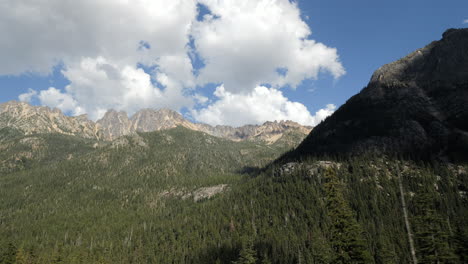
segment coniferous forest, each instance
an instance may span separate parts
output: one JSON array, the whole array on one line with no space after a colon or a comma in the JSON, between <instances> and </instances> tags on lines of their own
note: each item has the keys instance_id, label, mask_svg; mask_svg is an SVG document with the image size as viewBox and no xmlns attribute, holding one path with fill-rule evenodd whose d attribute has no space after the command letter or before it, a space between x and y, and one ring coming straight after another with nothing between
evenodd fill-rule
<instances>
[{"instance_id":1,"label":"coniferous forest","mask_svg":"<svg viewBox=\"0 0 468 264\"><path fill-rule=\"evenodd\" d=\"M468 259L467 194L468 181L466 164L454 164L365 155L345 158L319 157L281 164L270 162L292 146L280 141L272 145L248 142L234 142L181 128L171 130L138 134L107 144L60 135L19 136L2 129L2 175L0 179L0 263L292 263L411 263L415 259L420 263L466 263ZM209 195L203 191L213 190Z\"/></svg>"}]
</instances>

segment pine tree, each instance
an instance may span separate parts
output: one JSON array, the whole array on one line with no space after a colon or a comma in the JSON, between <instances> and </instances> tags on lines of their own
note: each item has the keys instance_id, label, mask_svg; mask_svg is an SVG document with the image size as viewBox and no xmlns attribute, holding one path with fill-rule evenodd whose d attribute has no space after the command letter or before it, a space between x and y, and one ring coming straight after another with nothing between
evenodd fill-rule
<instances>
[{"instance_id":1,"label":"pine tree","mask_svg":"<svg viewBox=\"0 0 468 264\"><path fill-rule=\"evenodd\" d=\"M343 195L343 188L338 178L334 169L328 169L325 173L326 184L325 185L325 190L327 201L328 216L329 216L331 222L330 235L332 248L334 252L332 263L340 264L359 263L370 263L370 255L365 246L364 240L362 237L362 231L353 214L348 204Z\"/></svg>"},{"instance_id":2,"label":"pine tree","mask_svg":"<svg viewBox=\"0 0 468 264\"><path fill-rule=\"evenodd\" d=\"M14 244L9 242L2 252L2 254L0 257L0 263L5 264L14 264L16 261L16 254L17 250Z\"/></svg>"},{"instance_id":3,"label":"pine tree","mask_svg":"<svg viewBox=\"0 0 468 264\"><path fill-rule=\"evenodd\" d=\"M29 263L29 256L28 252L23 249L24 248L20 248L17 250L16 257L16 264L25 264Z\"/></svg>"},{"instance_id":4,"label":"pine tree","mask_svg":"<svg viewBox=\"0 0 468 264\"><path fill-rule=\"evenodd\" d=\"M53 251L50 257L50 263L63 263L63 260L61 254L61 249L56 244L56 246Z\"/></svg>"},{"instance_id":5,"label":"pine tree","mask_svg":"<svg viewBox=\"0 0 468 264\"><path fill-rule=\"evenodd\" d=\"M261 263L264 264L271 264L271 262L268 256L269 255L265 253L263 256L262 261Z\"/></svg>"},{"instance_id":6,"label":"pine tree","mask_svg":"<svg viewBox=\"0 0 468 264\"><path fill-rule=\"evenodd\" d=\"M456 257L448 242L449 240L449 236L445 229L443 220L439 214L435 209L434 199L437 194L433 191L427 190L418 194L415 198L416 215L414 220L416 224L415 227L415 237L419 258L419 263L423 264L436 263L456 263Z\"/></svg>"},{"instance_id":7,"label":"pine tree","mask_svg":"<svg viewBox=\"0 0 468 264\"><path fill-rule=\"evenodd\" d=\"M255 264L256 262L256 253L254 249L253 248L253 244L249 238L242 243L242 249L240 250L239 257L237 261L233 262L233 264Z\"/></svg>"},{"instance_id":8,"label":"pine tree","mask_svg":"<svg viewBox=\"0 0 468 264\"><path fill-rule=\"evenodd\" d=\"M462 263L468 263L468 233L466 229L462 229L461 227L458 227L455 233L454 241L455 243L455 251L458 256L459 256L461 264Z\"/></svg>"}]
</instances>

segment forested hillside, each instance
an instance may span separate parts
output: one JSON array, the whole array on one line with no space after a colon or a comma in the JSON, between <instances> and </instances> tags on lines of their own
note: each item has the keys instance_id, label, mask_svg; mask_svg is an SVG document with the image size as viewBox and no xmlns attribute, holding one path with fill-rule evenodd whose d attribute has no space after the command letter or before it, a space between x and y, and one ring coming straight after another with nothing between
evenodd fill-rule
<instances>
[{"instance_id":1,"label":"forested hillside","mask_svg":"<svg viewBox=\"0 0 468 264\"><path fill-rule=\"evenodd\" d=\"M180 127L158 132L144 133L123 137L111 142L105 142L58 134L44 134L24 135L13 129L2 129L1 134L2 143L0 189L3 197L0 206L0 235L3 246L11 242L16 248L31 247L43 256L36 261L47 263L52 260L47 259L59 238L77 236L86 244L86 237L95 237L114 245L126 229L139 222L140 217L147 219L140 223L146 225L163 224L155 220L170 215L174 218L180 211L192 210L190 205L221 193L229 193L242 178L241 174L255 171L300 142L302 136L293 132L288 133L272 144L257 142L235 142ZM6 246L7 251L7 255L13 252ZM5 257L2 261L9 264ZM115 235L106 238L111 233Z\"/></svg>"},{"instance_id":2,"label":"forested hillside","mask_svg":"<svg viewBox=\"0 0 468 264\"><path fill-rule=\"evenodd\" d=\"M152 122L136 122L152 132L128 131L128 122L114 123L126 116L121 113L110 113L106 141L100 140L94 129L79 124L80 118L71 118L46 108L32 108L24 104L2 115L0 137L0 263L118 263L283 264L322 263L328 264L363 263L387 264L408 263L418 264L468 263L468 178L466 117L468 53L468 30L447 30L441 40L377 70L368 86L320 124L303 140L305 128L289 122L268 122L261 126L245 126L241 128L215 127L228 139L193 130L180 126L152 111L146 111L145 115L166 122L163 127L172 129L156 131ZM30 123L41 124L40 129Z\"/></svg>"},{"instance_id":3,"label":"forested hillside","mask_svg":"<svg viewBox=\"0 0 468 264\"><path fill-rule=\"evenodd\" d=\"M452 166L363 158L344 162L329 162L309 160L298 163L290 163L279 168L271 168L258 175L238 174L197 174L203 168L195 169L193 174L180 175L174 179L147 169L130 174L120 160L109 159L108 167L86 165L86 159L32 172L26 170L1 177L3 198L1 208L2 263L228 263L239 260L250 263L411 263L411 251L401 198L406 198L408 219L418 260L423 263L463 263L467 261L468 232L465 219L468 215L466 191L468 184L465 166ZM218 186L227 183L228 187L212 197L194 201L194 196L202 186ZM119 169L107 171L114 166Z\"/></svg>"}]
</instances>

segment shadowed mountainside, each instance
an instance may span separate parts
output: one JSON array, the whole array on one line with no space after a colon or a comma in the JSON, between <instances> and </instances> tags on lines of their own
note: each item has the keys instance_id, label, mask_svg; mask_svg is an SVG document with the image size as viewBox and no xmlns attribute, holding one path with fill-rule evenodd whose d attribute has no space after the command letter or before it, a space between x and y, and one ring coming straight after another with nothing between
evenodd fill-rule
<instances>
[{"instance_id":1,"label":"shadowed mountainside","mask_svg":"<svg viewBox=\"0 0 468 264\"><path fill-rule=\"evenodd\" d=\"M376 153L424 158L447 158L458 159L468 157L468 29L449 29L443 34L443 38L424 47L395 62L383 66L374 73L368 85L359 93L351 98L332 115L314 129L296 150L285 155L284 159L297 159L312 155L343 155L369 153Z\"/></svg>"}]
</instances>

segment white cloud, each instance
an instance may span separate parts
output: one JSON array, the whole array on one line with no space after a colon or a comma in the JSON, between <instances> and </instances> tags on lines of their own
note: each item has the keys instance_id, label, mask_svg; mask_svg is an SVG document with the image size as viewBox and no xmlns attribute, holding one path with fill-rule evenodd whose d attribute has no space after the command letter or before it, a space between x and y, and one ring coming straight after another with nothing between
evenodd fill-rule
<instances>
[{"instance_id":1,"label":"white cloud","mask_svg":"<svg viewBox=\"0 0 468 264\"><path fill-rule=\"evenodd\" d=\"M37 91L33 89L29 88L27 93L20 94L18 97L18 98L20 101L29 103L31 102L33 98L37 96Z\"/></svg>"},{"instance_id":2,"label":"white cloud","mask_svg":"<svg viewBox=\"0 0 468 264\"><path fill-rule=\"evenodd\" d=\"M196 120L213 125L231 125L240 126L246 124L260 124L266 121L273 120L292 120L304 125L309 125L314 126L333 113L336 107L332 104L327 105L326 108L319 110L313 117L303 104L296 102L292 102L282 94L282 92L274 88L269 88L262 86L258 86L251 92L247 94L235 94L228 91L223 86L219 86L214 93L220 100L199 111L192 111L192 115Z\"/></svg>"},{"instance_id":3,"label":"white cloud","mask_svg":"<svg viewBox=\"0 0 468 264\"><path fill-rule=\"evenodd\" d=\"M165 107L177 110L184 108L206 107L198 112L200 118L212 123L234 124L262 122L271 119L291 119L307 124L313 124L317 122L302 104L289 101L278 89L287 85L294 88L306 78L316 78L320 72L328 72L337 78L345 73L336 50L310 39L311 31L302 18L297 4L288 0L260 0L256 1L240 0L99 0L68 1L58 0L0 0L0 30L6 37L0 39L0 75L19 74L28 72L47 74L60 62L63 67L62 74L71 83L66 87L49 88L43 91L30 90L19 96L20 100L30 102L34 97L42 104L52 107L57 107L68 113L75 114L88 113L92 119L98 119L109 109L123 110L131 114L142 108L151 107L156 108ZM250 109L260 112L238 116L230 113L229 108L221 105L232 97L254 101L259 105L268 106L269 115L262 109ZM202 96L195 86L207 83L224 83L225 90L219 88L213 96L220 99L214 103L211 98ZM202 21L197 21L197 2L207 6L214 15L207 15ZM197 56L203 60L205 67L194 70L190 56ZM269 84L274 88L264 91L260 84ZM262 91L273 97L258 96ZM212 116L217 111L221 111L219 117ZM189 45L191 37L196 47Z\"/></svg>"},{"instance_id":4,"label":"white cloud","mask_svg":"<svg viewBox=\"0 0 468 264\"><path fill-rule=\"evenodd\" d=\"M206 15L202 21L194 23L192 32L197 50L207 66L200 71L199 83L224 83L226 90L233 92L248 92L258 85L265 83L278 87L289 85L294 88L303 80L307 78L317 78L318 74L325 71L330 72L336 79L345 73L335 49L309 39L311 32L308 26L301 18L299 9L296 4L286 0L260 0L256 1L244 0L200 0L200 2L209 8L214 15ZM283 73L278 73L277 69L282 69Z\"/></svg>"},{"instance_id":5,"label":"white cloud","mask_svg":"<svg viewBox=\"0 0 468 264\"><path fill-rule=\"evenodd\" d=\"M52 108L57 108L61 110L66 113L70 113L73 115L78 115L86 113L71 96L65 93L63 93L59 90L53 87L48 88L50 89L40 91L37 96L42 105L48 106Z\"/></svg>"},{"instance_id":6,"label":"white cloud","mask_svg":"<svg viewBox=\"0 0 468 264\"><path fill-rule=\"evenodd\" d=\"M198 94L194 94L193 96L197 103L201 105L205 105L209 102L209 98L205 96Z\"/></svg>"},{"instance_id":7,"label":"white cloud","mask_svg":"<svg viewBox=\"0 0 468 264\"><path fill-rule=\"evenodd\" d=\"M101 57L95 59L91 58L84 58L80 63L62 71L63 75L72 83L62 92L55 88L50 88L42 91L38 94L36 90L29 90L29 92L19 96L19 100L30 102L32 98L37 97L41 104L51 107L56 107L67 113L76 114L88 113L91 119L96 120L102 117L107 109L125 110L130 115L142 108L147 108L156 106L176 109L186 106L192 106L193 102L191 98L184 96L182 84L166 74L159 72L153 74L164 90L154 86L151 80L153 77L141 69L130 66L120 66L109 61Z\"/></svg>"},{"instance_id":8,"label":"white cloud","mask_svg":"<svg viewBox=\"0 0 468 264\"><path fill-rule=\"evenodd\" d=\"M18 74L29 71L40 73L48 73L60 60L64 65L63 75L72 83L61 94L74 101L74 105L87 113L94 119L101 117L106 109L112 108L126 111L130 114L144 107L168 107L177 110L183 107L191 107L194 99L184 96L184 88L194 87L194 80L188 46L191 23L196 14L196 4L194 0L148 0L126 1L105 0L97 1L92 0L76 1L48 0L29 1L23 0L7 0L0 3L0 30L10 37L0 39L0 56L3 60L0 64L0 74ZM70 104L51 99L42 98L41 103L74 113ZM136 67L140 64L156 70L152 72L146 72ZM35 94L22 94L20 100L30 100Z\"/></svg>"},{"instance_id":9,"label":"white cloud","mask_svg":"<svg viewBox=\"0 0 468 264\"><path fill-rule=\"evenodd\" d=\"M462 23L464 24L468 24L468 19L464 19Z\"/></svg>"},{"instance_id":10,"label":"white cloud","mask_svg":"<svg viewBox=\"0 0 468 264\"><path fill-rule=\"evenodd\" d=\"M124 64L133 64L140 61L146 64L152 64L155 59L163 55L180 56L186 57L186 45L192 20L196 13L196 5L194 0L137 0L133 1L117 0L85 0L81 1L41 0L32 1L24 0L5 0L0 2L0 31L9 37L0 38L0 56L2 60L0 67L0 74L19 74L25 71L32 71L46 73L59 61L64 61L66 65L71 62L79 61L83 57L96 57L100 56ZM149 45L151 49L138 49L142 40Z\"/></svg>"},{"instance_id":11,"label":"white cloud","mask_svg":"<svg viewBox=\"0 0 468 264\"><path fill-rule=\"evenodd\" d=\"M122 66L109 61L101 57L95 59L91 58L85 58L77 65L73 65L69 68L63 71L64 76L72 83L65 88L67 94L73 97L86 112L95 120L101 117L107 109L125 110L130 115L142 108L156 107L166 107L176 109L186 106L190 107L193 103L191 98L184 96L183 87L183 83L171 77L170 73L164 73L157 70L152 76L141 69L128 65ZM161 87L161 89L153 85L152 77L154 77Z\"/></svg>"}]
</instances>

